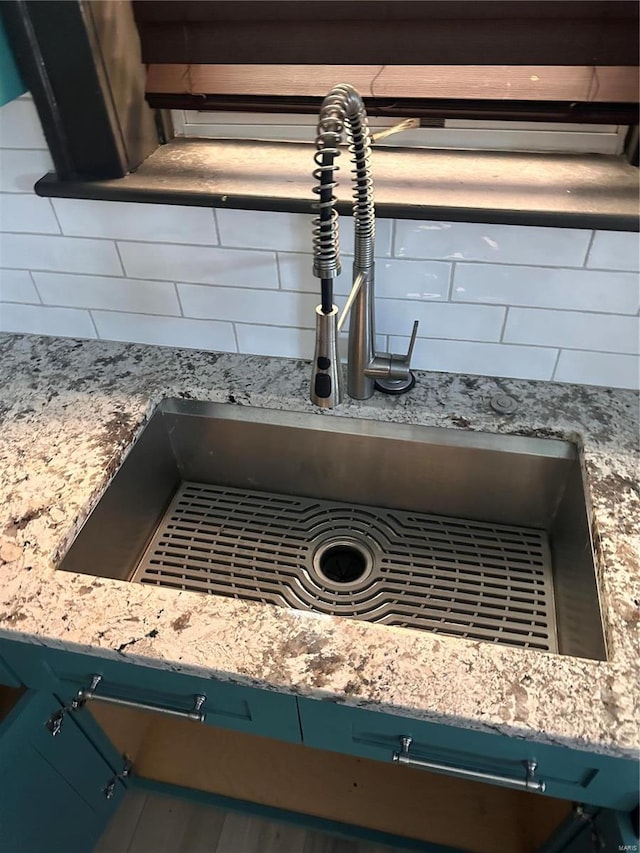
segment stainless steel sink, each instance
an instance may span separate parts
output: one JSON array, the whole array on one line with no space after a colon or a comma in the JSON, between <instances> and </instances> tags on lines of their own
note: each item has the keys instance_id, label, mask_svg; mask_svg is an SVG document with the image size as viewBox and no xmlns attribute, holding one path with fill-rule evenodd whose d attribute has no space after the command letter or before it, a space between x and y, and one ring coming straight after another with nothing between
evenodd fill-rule
<instances>
[{"instance_id":1,"label":"stainless steel sink","mask_svg":"<svg viewBox=\"0 0 640 853\"><path fill-rule=\"evenodd\" d=\"M576 447L569 442L294 413L169 399L157 409L59 567L65 570L252 600L481 640L597 659L606 659L583 475Z\"/></svg>"}]
</instances>

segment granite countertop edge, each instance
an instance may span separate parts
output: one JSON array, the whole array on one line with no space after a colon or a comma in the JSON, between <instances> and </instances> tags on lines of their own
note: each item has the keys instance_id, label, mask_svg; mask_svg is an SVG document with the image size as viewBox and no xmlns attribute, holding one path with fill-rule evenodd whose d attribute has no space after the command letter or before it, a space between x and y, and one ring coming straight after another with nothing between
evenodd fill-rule
<instances>
[{"instance_id":1,"label":"granite countertop edge","mask_svg":"<svg viewBox=\"0 0 640 853\"><path fill-rule=\"evenodd\" d=\"M0 564L0 637L121 659L156 667L468 728L621 757L640 757L640 662L637 645L640 532L640 498L638 484L638 394L630 391L532 381L422 372L411 395L347 402L331 413L317 412L308 401L309 365L300 361L106 342L0 334ZM590 489L608 660L598 661L543 653L269 606L56 571L55 566L101 495L159 401L171 397L314 413L319 417L348 417L574 440L581 446ZM519 403L513 415L498 415L488 403L495 393L508 394Z\"/></svg>"}]
</instances>

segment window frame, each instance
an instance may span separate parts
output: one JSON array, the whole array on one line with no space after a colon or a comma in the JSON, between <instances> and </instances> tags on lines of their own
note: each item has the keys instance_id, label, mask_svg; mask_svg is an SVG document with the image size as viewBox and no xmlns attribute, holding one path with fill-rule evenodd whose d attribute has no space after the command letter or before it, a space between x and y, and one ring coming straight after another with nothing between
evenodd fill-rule
<instances>
[{"instance_id":1,"label":"window frame","mask_svg":"<svg viewBox=\"0 0 640 853\"><path fill-rule=\"evenodd\" d=\"M228 146L211 141L199 161L189 159L190 149L174 139L170 116L166 109L153 109L146 103L138 36L130 5L92 0L47 0L46 4L29 0L4 0L0 9L22 75L33 96L57 171L38 182L35 189L40 195L109 199L301 212L311 210L312 197L307 187L309 169L306 160L299 173L288 176L289 183L301 187L298 195L292 198L285 183L258 196L248 191L230 198L224 179L225 170L233 171L233 153ZM431 204L427 185L406 206L396 201L378 204L381 215L466 221L489 221L638 231L637 211L628 201L636 180L625 159L610 157L609 172L588 156L572 160L576 178L568 174L568 161L562 161L562 186L580 186L580 181L598 180L612 185L606 192L596 191L590 208L549 203L546 208L538 206L534 195L515 199L508 171L518 158L504 157L494 186L508 201L500 208L468 201L462 188L452 203ZM204 159L212 172L214 189L208 190L191 179ZM381 182L393 183L395 159L387 157L385 169L377 173L379 200ZM637 156L638 145L636 132L628 134L626 160ZM256 143L249 157L265 158L270 150L268 144ZM561 162L538 155L537 163L549 168ZM58 48L63 39L65 50ZM466 103L464 111L474 106Z\"/></svg>"}]
</instances>

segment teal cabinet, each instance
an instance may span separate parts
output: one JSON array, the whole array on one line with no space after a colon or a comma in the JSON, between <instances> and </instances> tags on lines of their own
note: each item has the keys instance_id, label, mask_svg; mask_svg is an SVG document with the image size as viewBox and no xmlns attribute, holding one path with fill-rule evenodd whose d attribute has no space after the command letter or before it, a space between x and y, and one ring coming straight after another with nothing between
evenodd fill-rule
<instances>
[{"instance_id":1,"label":"teal cabinet","mask_svg":"<svg viewBox=\"0 0 640 853\"><path fill-rule=\"evenodd\" d=\"M1 17L0 18L0 106L25 93L26 87L21 78L14 59L13 54L8 41Z\"/></svg>"},{"instance_id":2,"label":"teal cabinet","mask_svg":"<svg viewBox=\"0 0 640 853\"><path fill-rule=\"evenodd\" d=\"M608 808L630 810L638 803L638 766L636 762L502 736L428 722L413 720L333 703L306 699L298 699L303 741L308 746L391 762L402 749L402 737L412 737L409 756L417 762L429 762L431 772L438 766L442 773L508 786L508 782L499 780L513 779L515 788L527 777L527 762L535 762L534 781L545 782L545 795Z\"/></svg>"},{"instance_id":3,"label":"teal cabinet","mask_svg":"<svg viewBox=\"0 0 640 853\"><path fill-rule=\"evenodd\" d=\"M64 703L70 703L79 690L89 688L95 675L102 677L95 691L95 701L112 699L121 704L131 703L135 706L174 712L178 716L193 713L197 696L205 697L201 707L206 724L295 743L302 742L296 700L294 696L228 683L219 680L196 677L168 670L136 665L126 662L17 642L6 642L0 646L0 655L26 686L51 691Z\"/></svg>"},{"instance_id":4,"label":"teal cabinet","mask_svg":"<svg viewBox=\"0 0 640 853\"><path fill-rule=\"evenodd\" d=\"M46 780L47 791L56 779L55 794L46 804L45 818L52 821L56 812L67 822L71 801L77 818L70 833L99 834L125 785L118 777L123 761L86 706L102 700L141 709L163 711L179 717L194 716L194 697L203 696L204 724L394 764L394 773L407 773L402 761L393 761L402 751L402 738L411 738L407 762L434 772L509 787L524 787L529 762L536 765L531 781L545 784L543 795L583 804L586 818L573 816L537 853L591 853L588 840L598 836L607 841L603 850L633 849L634 837L629 813L638 803L638 763L529 741L396 716L330 702L300 698L128 662L11 641L0 641L0 678L39 690L25 694L21 716L6 720L0 729L0 773L14 774L18 784L10 791L0 822L0 838L15 839L16 821L27 820L26 811L38 797L38 780ZM55 845L39 846L37 831L31 825L24 828L26 841L23 847L0 846L0 853L55 852ZM72 701L93 686L91 698L71 710ZM54 739L45 723L61 719L60 734ZM116 794L108 801L103 793L112 779ZM74 841L67 849L91 849ZM13 726L12 737L5 735L8 722Z\"/></svg>"},{"instance_id":5,"label":"teal cabinet","mask_svg":"<svg viewBox=\"0 0 640 853\"><path fill-rule=\"evenodd\" d=\"M542 846L537 849L535 853L624 853L637 853L640 849L640 841L637 830L629 814L612 810L604 810L591 813L585 810L580 810L573 817L565 822Z\"/></svg>"},{"instance_id":6,"label":"teal cabinet","mask_svg":"<svg viewBox=\"0 0 640 853\"><path fill-rule=\"evenodd\" d=\"M17 687L21 686L21 681L15 673L11 671L10 667L0 658L0 685L5 685L13 687Z\"/></svg>"},{"instance_id":7,"label":"teal cabinet","mask_svg":"<svg viewBox=\"0 0 640 853\"><path fill-rule=\"evenodd\" d=\"M68 721L63 732L54 738L46 726L52 711L59 706L52 694L26 691L0 723L0 853L65 853L90 850L119 804L126 790L122 781L116 778L114 767L120 763L120 758L111 747L110 761L99 752L74 721Z\"/></svg>"}]
</instances>

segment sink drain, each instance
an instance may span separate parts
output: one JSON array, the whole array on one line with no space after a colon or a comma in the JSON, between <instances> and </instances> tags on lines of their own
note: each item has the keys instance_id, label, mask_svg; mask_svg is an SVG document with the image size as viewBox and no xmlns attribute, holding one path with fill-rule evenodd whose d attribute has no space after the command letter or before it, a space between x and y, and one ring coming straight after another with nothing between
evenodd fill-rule
<instances>
[{"instance_id":1,"label":"sink drain","mask_svg":"<svg viewBox=\"0 0 640 853\"><path fill-rule=\"evenodd\" d=\"M371 555L360 543L353 540L345 539L334 540L323 543L317 550L313 559L313 565L320 579L342 587L359 584L371 574L373 563Z\"/></svg>"}]
</instances>

